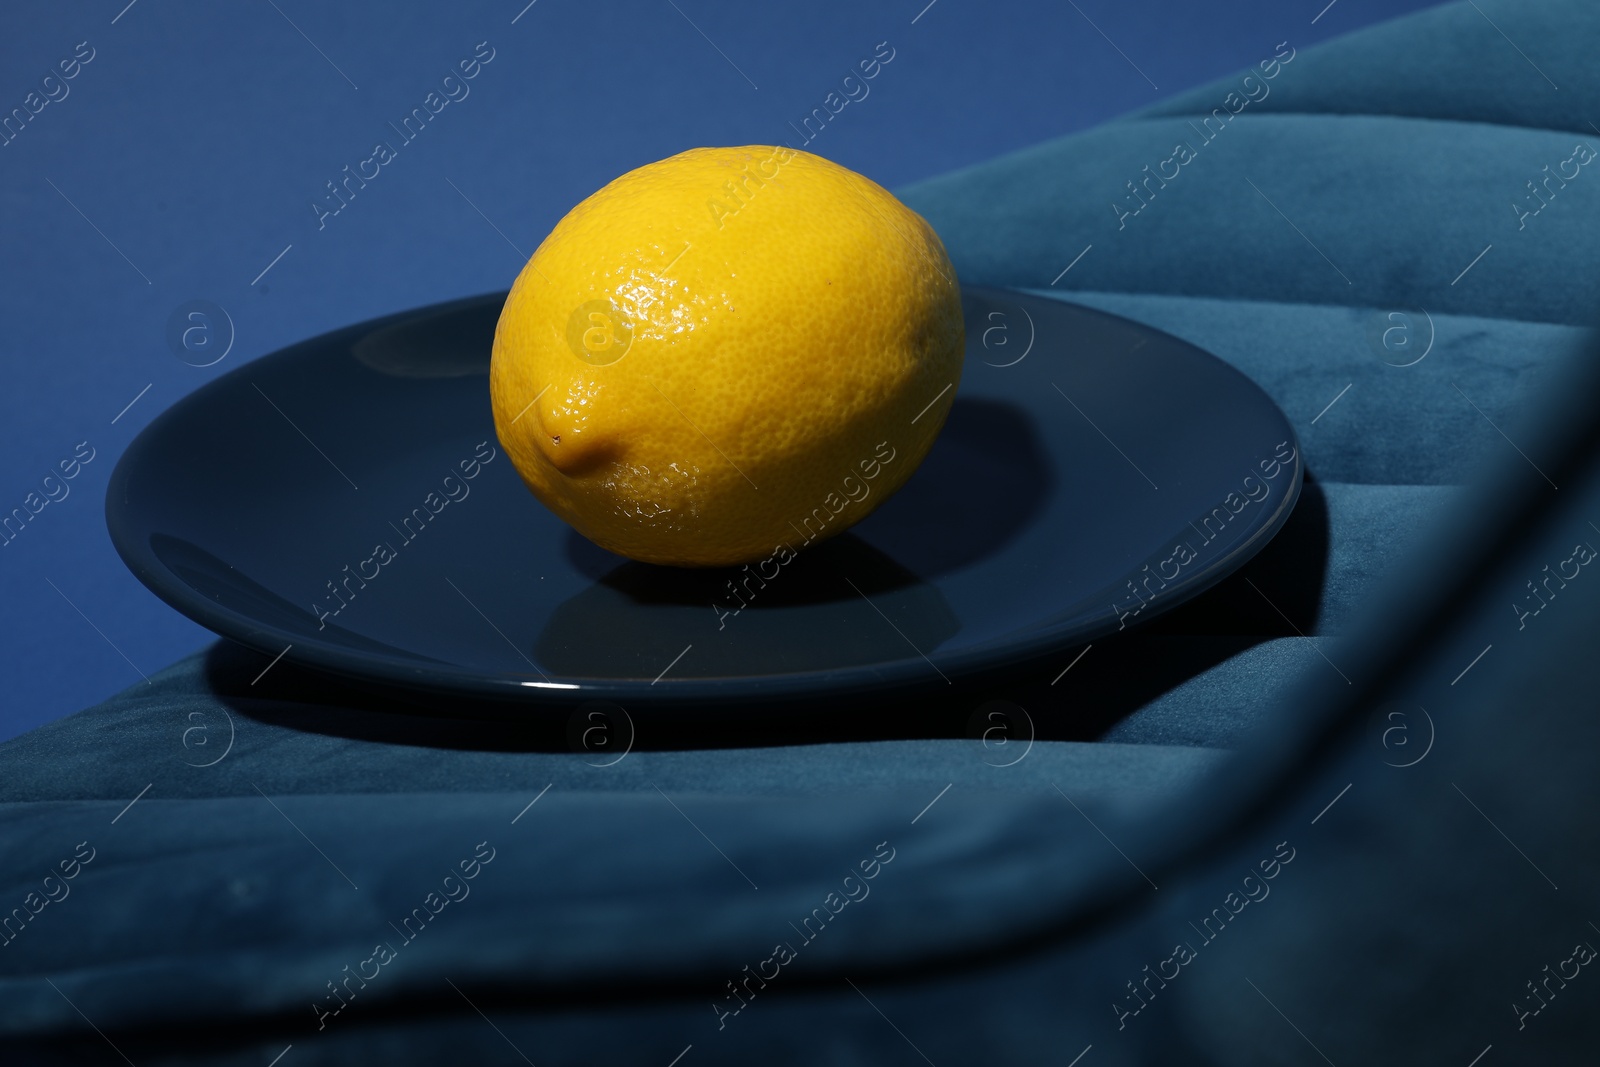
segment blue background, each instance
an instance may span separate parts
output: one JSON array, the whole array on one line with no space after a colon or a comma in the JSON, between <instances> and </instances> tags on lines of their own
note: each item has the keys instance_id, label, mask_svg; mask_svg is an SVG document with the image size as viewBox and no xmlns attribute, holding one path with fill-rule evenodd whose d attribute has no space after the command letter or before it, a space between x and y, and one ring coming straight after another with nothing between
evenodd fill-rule
<instances>
[{"instance_id":1,"label":"blue background","mask_svg":"<svg viewBox=\"0 0 1600 1067\"><path fill-rule=\"evenodd\" d=\"M0 49L0 113L8 113L84 40L95 57L0 153L5 284L0 285L0 513L10 512L83 440L96 457L1 553L0 739L99 701L204 644L210 635L151 596L122 566L104 532L103 493L111 470L130 439L172 402L240 362L338 326L411 307L507 286L530 251L573 204L619 173L694 145L778 142L884 39L896 50L893 60L809 147L892 188L1096 123L1267 57L1283 39L1299 47L1432 4L1423 0L1237 0L1210 6L1156 0L986 4L957 0L760 5L709 0L581 4L566 0L340 5L335 11L300 0L243 0L229 4L115 0L10 13ZM347 164L353 167L422 99L483 40L495 51L462 100L451 104L322 230L310 205ZM225 308L234 336L226 357L203 369L178 359L168 341L169 319L194 299ZM1062 233L1063 263L1083 241ZM225 345L229 327L216 322L213 344Z\"/></svg>"}]
</instances>

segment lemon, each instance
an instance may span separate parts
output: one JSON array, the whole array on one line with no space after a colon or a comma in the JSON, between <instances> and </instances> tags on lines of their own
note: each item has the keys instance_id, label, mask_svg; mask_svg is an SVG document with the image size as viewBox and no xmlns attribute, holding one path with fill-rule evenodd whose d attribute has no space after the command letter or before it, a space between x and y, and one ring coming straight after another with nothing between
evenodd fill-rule
<instances>
[{"instance_id":1,"label":"lemon","mask_svg":"<svg viewBox=\"0 0 1600 1067\"><path fill-rule=\"evenodd\" d=\"M940 239L924 220L873 181L818 156L782 147L696 148L623 174L581 202L560 221L521 270L502 310L493 345L490 386L497 436L532 494L580 533L605 549L642 562L684 566L736 565L787 553L839 533L881 505L917 468L940 430L959 385L965 341L957 280Z\"/></svg>"}]
</instances>

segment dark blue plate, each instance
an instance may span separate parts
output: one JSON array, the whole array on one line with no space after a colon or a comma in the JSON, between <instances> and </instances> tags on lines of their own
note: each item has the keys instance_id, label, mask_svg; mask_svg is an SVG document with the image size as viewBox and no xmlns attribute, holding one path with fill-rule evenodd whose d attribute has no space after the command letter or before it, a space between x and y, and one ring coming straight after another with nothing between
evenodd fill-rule
<instances>
[{"instance_id":1,"label":"dark blue plate","mask_svg":"<svg viewBox=\"0 0 1600 1067\"><path fill-rule=\"evenodd\" d=\"M969 288L963 295L969 345L959 394L933 451L901 491L848 533L813 547L765 579L748 571L686 571L632 562L597 549L548 512L527 492L495 438L485 374L503 293L447 303L343 329L250 362L184 398L140 434L117 465L108 490L107 521L116 550L141 581L189 618L262 652L373 682L561 707L591 699L700 706L916 689L1054 654L1150 618L1209 588L1254 555L1287 520L1303 478L1296 437L1284 414L1244 375L1188 343L1119 317L1024 293Z\"/></svg>"}]
</instances>

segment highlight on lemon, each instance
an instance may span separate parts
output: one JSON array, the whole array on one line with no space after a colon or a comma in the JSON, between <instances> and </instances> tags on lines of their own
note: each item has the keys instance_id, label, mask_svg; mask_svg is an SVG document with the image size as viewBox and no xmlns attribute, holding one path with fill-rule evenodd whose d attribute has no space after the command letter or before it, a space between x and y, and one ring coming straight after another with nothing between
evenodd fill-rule
<instances>
[{"instance_id":1,"label":"highlight on lemon","mask_svg":"<svg viewBox=\"0 0 1600 1067\"><path fill-rule=\"evenodd\" d=\"M489 381L497 435L528 488L548 508L600 547L639 561L680 566L739 565L834 536L873 512L909 478L934 443L959 387L965 338L956 276L939 238L924 220L871 180L816 155L779 146L692 149L621 175L577 205L557 224L519 273L498 320Z\"/></svg>"}]
</instances>

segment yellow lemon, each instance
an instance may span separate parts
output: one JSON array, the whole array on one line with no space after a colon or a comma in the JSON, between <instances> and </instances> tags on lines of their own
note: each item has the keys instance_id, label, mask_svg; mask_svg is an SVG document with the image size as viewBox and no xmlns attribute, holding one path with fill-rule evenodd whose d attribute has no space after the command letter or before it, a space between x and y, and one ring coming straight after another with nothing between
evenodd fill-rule
<instances>
[{"instance_id":1,"label":"yellow lemon","mask_svg":"<svg viewBox=\"0 0 1600 1067\"><path fill-rule=\"evenodd\" d=\"M639 561L684 566L735 565L771 557L839 533L871 512L906 481L929 450L954 400L962 368L964 336L957 280L941 241L927 223L875 182L818 156L780 146L693 149L624 174L580 203L558 223L520 272L498 319L489 382L497 434L525 483L540 501L596 545Z\"/></svg>"}]
</instances>

